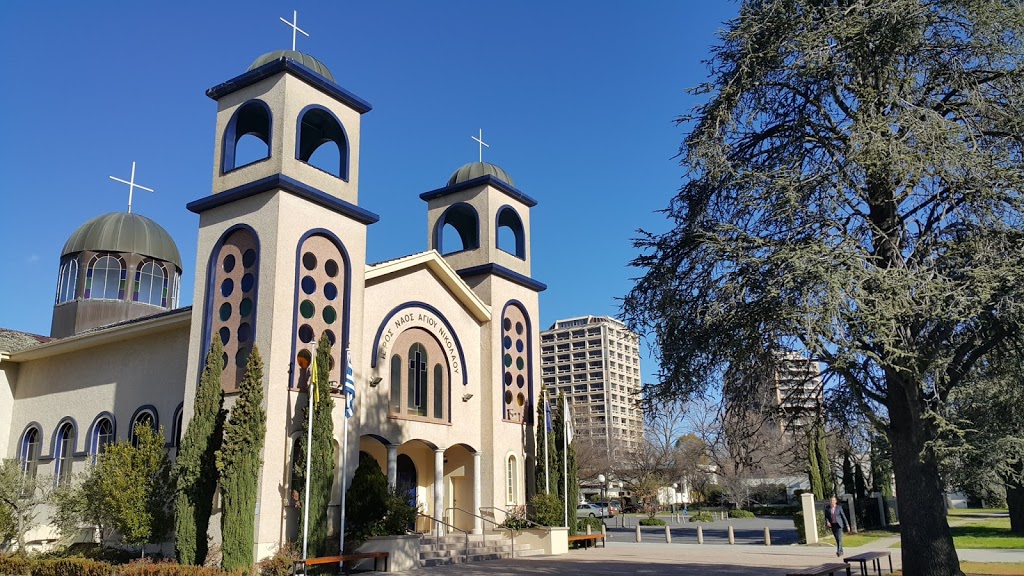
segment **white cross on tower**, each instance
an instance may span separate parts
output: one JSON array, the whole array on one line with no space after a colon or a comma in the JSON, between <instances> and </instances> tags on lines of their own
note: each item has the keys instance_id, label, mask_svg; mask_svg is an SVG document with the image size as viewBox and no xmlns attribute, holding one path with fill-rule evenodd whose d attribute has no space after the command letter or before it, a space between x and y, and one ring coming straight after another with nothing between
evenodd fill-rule
<instances>
[{"instance_id":1,"label":"white cross on tower","mask_svg":"<svg viewBox=\"0 0 1024 576\"><path fill-rule=\"evenodd\" d=\"M281 17L278 18L287 25L292 28L292 51L296 51L296 45L297 33L300 33L309 38L309 34L301 29L297 25L297 10L293 10L293 20L290 22Z\"/></svg>"},{"instance_id":2,"label":"white cross on tower","mask_svg":"<svg viewBox=\"0 0 1024 576\"><path fill-rule=\"evenodd\" d=\"M133 160L132 165L130 180L124 180L110 175L109 178L115 181L129 185L128 213L131 213L133 193L134 187L151 193L155 190L139 185L134 182L136 164Z\"/></svg>"},{"instance_id":3,"label":"white cross on tower","mask_svg":"<svg viewBox=\"0 0 1024 576\"><path fill-rule=\"evenodd\" d=\"M478 143L479 153L479 162L482 162L482 151L484 147L489 147L489 145L485 143L482 139L482 128L479 131L479 137L475 136L471 138Z\"/></svg>"}]
</instances>

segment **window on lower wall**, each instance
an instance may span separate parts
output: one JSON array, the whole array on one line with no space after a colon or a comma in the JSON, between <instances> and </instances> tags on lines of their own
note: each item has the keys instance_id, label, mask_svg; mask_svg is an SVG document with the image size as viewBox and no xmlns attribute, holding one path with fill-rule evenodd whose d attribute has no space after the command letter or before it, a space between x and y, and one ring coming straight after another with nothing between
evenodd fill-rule
<instances>
[{"instance_id":1,"label":"window on lower wall","mask_svg":"<svg viewBox=\"0 0 1024 576\"><path fill-rule=\"evenodd\" d=\"M41 434L38 428L34 427L29 429L24 433L21 450L20 458L22 471L33 480L36 476L41 443Z\"/></svg>"},{"instance_id":2,"label":"window on lower wall","mask_svg":"<svg viewBox=\"0 0 1024 576\"><path fill-rule=\"evenodd\" d=\"M58 429L55 448L56 448L55 460L56 462L55 479L57 486L69 486L72 475L72 460L76 437L74 427L70 422L66 422Z\"/></svg>"},{"instance_id":3,"label":"window on lower wall","mask_svg":"<svg viewBox=\"0 0 1024 576\"><path fill-rule=\"evenodd\" d=\"M507 486L506 503L512 505L517 504L518 486L518 471L517 460L514 455L509 455L507 459L507 471Z\"/></svg>"}]
</instances>

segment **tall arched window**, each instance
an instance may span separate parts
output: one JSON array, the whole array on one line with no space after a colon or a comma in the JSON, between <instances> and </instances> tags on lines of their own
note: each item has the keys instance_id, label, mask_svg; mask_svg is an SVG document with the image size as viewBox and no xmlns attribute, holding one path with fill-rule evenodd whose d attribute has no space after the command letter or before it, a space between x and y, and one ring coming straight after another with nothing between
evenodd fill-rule
<instances>
[{"instance_id":1,"label":"tall arched window","mask_svg":"<svg viewBox=\"0 0 1024 576\"><path fill-rule=\"evenodd\" d=\"M251 100L238 108L229 121L225 131L222 160L222 173L265 159L270 157L271 127L272 123L270 107L260 100Z\"/></svg>"},{"instance_id":2,"label":"tall arched window","mask_svg":"<svg viewBox=\"0 0 1024 576\"><path fill-rule=\"evenodd\" d=\"M105 451L106 447L114 442L114 428L113 423L110 418L104 416L97 420L93 428L92 437L90 441L90 452L95 463L96 458Z\"/></svg>"},{"instance_id":3,"label":"tall arched window","mask_svg":"<svg viewBox=\"0 0 1024 576\"><path fill-rule=\"evenodd\" d=\"M301 111L298 120L298 136L296 140L296 159L308 164L344 180L348 181L348 140L342 125L330 111L320 106L311 105Z\"/></svg>"},{"instance_id":4,"label":"tall arched window","mask_svg":"<svg viewBox=\"0 0 1024 576\"><path fill-rule=\"evenodd\" d=\"M59 427L55 441L55 479L58 486L68 486L71 480L72 468L72 461L75 443L75 430L72 422L65 422Z\"/></svg>"},{"instance_id":5,"label":"tall arched window","mask_svg":"<svg viewBox=\"0 0 1024 576\"><path fill-rule=\"evenodd\" d=\"M402 357L397 354L393 354L391 361L390 399L390 410L393 412L401 412L401 395Z\"/></svg>"},{"instance_id":6,"label":"tall arched window","mask_svg":"<svg viewBox=\"0 0 1024 576\"><path fill-rule=\"evenodd\" d=\"M86 286L86 299L107 299L112 300L124 298L124 267L119 258L109 255L97 256L87 271Z\"/></svg>"},{"instance_id":7,"label":"tall arched window","mask_svg":"<svg viewBox=\"0 0 1024 576\"><path fill-rule=\"evenodd\" d=\"M426 394L427 384L427 373L428 359L426 351L421 344L415 343L410 347L408 358L409 369L407 382L408 390L407 406L410 413L421 416L427 416L426 406L427 402Z\"/></svg>"},{"instance_id":8,"label":"tall arched window","mask_svg":"<svg viewBox=\"0 0 1024 576\"><path fill-rule=\"evenodd\" d=\"M172 436L173 447L177 450L180 449L181 439L183 432L183 405L181 404L176 408L173 425Z\"/></svg>"},{"instance_id":9,"label":"tall arched window","mask_svg":"<svg viewBox=\"0 0 1024 576\"><path fill-rule=\"evenodd\" d=\"M525 230L521 219L517 212L510 206L505 205L498 210L496 220L496 248L512 255L524 260L526 256L525 235Z\"/></svg>"},{"instance_id":10,"label":"tall arched window","mask_svg":"<svg viewBox=\"0 0 1024 576\"><path fill-rule=\"evenodd\" d=\"M294 359L297 365L291 387L304 389L308 380L312 353L322 335L326 334L330 347L328 371L328 381L339 383L344 382L344 366L343 349L347 340L350 270L348 257L339 241L322 231L312 231L300 241L297 252L296 273L300 283L295 288L295 308L297 313L294 328L293 341Z\"/></svg>"},{"instance_id":11,"label":"tall arched window","mask_svg":"<svg viewBox=\"0 0 1024 576\"><path fill-rule=\"evenodd\" d=\"M398 335L392 348L396 353L391 354L390 367L389 409L392 416L423 420L449 422L449 381L450 377L445 355L441 346L431 334L422 328L410 328Z\"/></svg>"},{"instance_id":12,"label":"tall arched window","mask_svg":"<svg viewBox=\"0 0 1024 576\"><path fill-rule=\"evenodd\" d=\"M223 365L221 376L222 389L226 393L237 392L250 353L256 337L257 323L259 251L258 239L253 230L246 226L240 226L228 230L221 239L211 259L207 288L208 300L211 305L207 312L207 330L204 340L204 350L208 349L214 334L218 334L224 346Z\"/></svg>"},{"instance_id":13,"label":"tall arched window","mask_svg":"<svg viewBox=\"0 0 1024 576\"><path fill-rule=\"evenodd\" d=\"M38 428L34 426L25 431L21 444L20 459L22 472L33 480L36 476L42 438Z\"/></svg>"},{"instance_id":14,"label":"tall arched window","mask_svg":"<svg viewBox=\"0 0 1024 576\"><path fill-rule=\"evenodd\" d=\"M518 488L518 468L516 456L510 454L507 459L506 474L507 474L506 483L506 503L512 505L517 504Z\"/></svg>"},{"instance_id":15,"label":"tall arched window","mask_svg":"<svg viewBox=\"0 0 1024 576\"><path fill-rule=\"evenodd\" d=\"M167 280L163 266L153 261L147 261L139 267L136 273L133 295L133 301L139 302L156 306L166 307L167 301Z\"/></svg>"},{"instance_id":16,"label":"tall arched window","mask_svg":"<svg viewBox=\"0 0 1024 576\"><path fill-rule=\"evenodd\" d=\"M443 255L479 248L479 219L476 209L462 201L447 208L435 224L433 248Z\"/></svg>"},{"instance_id":17,"label":"tall arched window","mask_svg":"<svg viewBox=\"0 0 1024 576\"><path fill-rule=\"evenodd\" d=\"M143 408L138 411L132 421L130 435L131 442L134 446L138 446L138 440L137 431L144 426L153 430L157 430L157 425L156 414L149 408Z\"/></svg>"},{"instance_id":18,"label":"tall arched window","mask_svg":"<svg viewBox=\"0 0 1024 576\"><path fill-rule=\"evenodd\" d=\"M73 257L62 264L60 271L55 304L60 304L74 300L77 294L78 266L77 258Z\"/></svg>"},{"instance_id":19,"label":"tall arched window","mask_svg":"<svg viewBox=\"0 0 1024 576\"><path fill-rule=\"evenodd\" d=\"M173 274L173 279L170 290L170 304L168 308L175 309L179 306L180 298L180 284L181 276L179 272L175 270Z\"/></svg>"}]
</instances>

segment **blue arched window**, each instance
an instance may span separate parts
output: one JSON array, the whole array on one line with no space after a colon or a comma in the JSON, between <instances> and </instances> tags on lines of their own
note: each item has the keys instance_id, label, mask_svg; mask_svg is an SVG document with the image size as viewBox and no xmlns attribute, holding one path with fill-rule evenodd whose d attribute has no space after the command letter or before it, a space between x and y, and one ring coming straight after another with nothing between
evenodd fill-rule
<instances>
[{"instance_id":1,"label":"blue arched window","mask_svg":"<svg viewBox=\"0 0 1024 576\"><path fill-rule=\"evenodd\" d=\"M250 100L237 109L230 120L225 130L222 159L222 174L227 172L270 157L272 117L269 106L261 100Z\"/></svg>"},{"instance_id":2,"label":"blue arched window","mask_svg":"<svg viewBox=\"0 0 1024 576\"><path fill-rule=\"evenodd\" d=\"M518 301L508 301L502 313L501 325L502 341L501 358L503 373L501 402L503 419L510 422L523 423L532 423L533 382L532 377L532 331L529 317L524 307Z\"/></svg>"},{"instance_id":3,"label":"blue arched window","mask_svg":"<svg viewBox=\"0 0 1024 576\"><path fill-rule=\"evenodd\" d=\"M73 423L69 421L65 421L58 427L55 438L54 452L55 466L55 481L58 486L66 486L70 484L72 472L72 460L75 446L76 436L75 427Z\"/></svg>"},{"instance_id":4,"label":"blue arched window","mask_svg":"<svg viewBox=\"0 0 1024 576\"><path fill-rule=\"evenodd\" d=\"M113 421L111 417L104 415L100 415L93 424L91 437L89 439L89 450L94 463L98 456L104 452L107 446L113 443L115 438L115 429Z\"/></svg>"},{"instance_id":5,"label":"blue arched window","mask_svg":"<svg viewBox=\"0 0 1024 576\"><path fill-rule=\"evenodd\" d=\"M522 259L526 258L526 242L524 226L518 213L511 206L505 205L498 210L496 218L496 248Z\"/></svg>"},{"instance_id":6,"label":"blue arched window","mask_svg":"<svg viewBox=\"0 0 1024 576\"><path fill-rule=\"evenodd\" d=\"M163 266L154 261L148 260L138 267L135 277L133 295L133 301L163 307L167 307L167 294L168 280Z\"/></svg>"},{"instance_id":7,"label":"blue arched window","mask_svg":"<svg viewBox=\"0 0 1024 576\"><path fill-rule=\"evenodd\" d=\"M346 181L348 180L349 150L347 135L341 123L333 113L322 106L310 105L303 109L298 116L296 147L296 159L313 166Z\"/></svg>"},{"instance_id":8,"label":"blue arched window","mask_svg":"<svg viewBox=\"0 0 1024 576\"><path fill-rule=\"evenodd\" d=\"M23 433L19 458L21 465L22 472L34 480L36 475L40 453L42 438L41 431L37 425L32 425Z\"/></svg>"},{"instance_id":9,"label":"blue arched window","mask_svg":"<svg viewBox=\"0 0 1024 576\"><path fill-rule=\"evenodd\" d=\"M60 304L74 300L77 294L78 266L77 257L72 257L61 265L57 290L57 294L55 303Z\"/></svg>"},{"instance_id":10,"label":"blue arched window","mask_svg":"<svg viewBox=\"0 0 1024 576\"><path fill-rule=\"evenodd\" d=\"M156 431L158 428L157 414L154 407L148 406L138 409L132 419L131 426L129 433L130 440L133 446L138 446L138 441L137 430L144 426Z\"/></svg>"},{"instance_id":11,"label":"blue arched window","mask_svg":"<svg viewBox=\"0 0 1024 576\"><path fill-rule=\"evenodd\" d=\"M460 202L448 207L435 224L433 248L443 255L479 248L479 242L480 230L478 213L471 205Z\"/></svg>"}]
</instances>

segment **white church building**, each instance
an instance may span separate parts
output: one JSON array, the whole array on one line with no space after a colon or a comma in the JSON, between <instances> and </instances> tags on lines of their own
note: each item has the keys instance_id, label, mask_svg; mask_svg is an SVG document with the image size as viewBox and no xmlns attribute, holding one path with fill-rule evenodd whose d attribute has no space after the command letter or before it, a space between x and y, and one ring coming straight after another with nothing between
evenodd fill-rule
<instances>
[{"instance_id":1,"label":"white church building","mask_svg":"<svg viewBox=\"0 0 1024 576\"><path fill-rule=\"evenodd\" d=\"M59 257L51 334L47 337L0 329L0 448L4 457L18 459L27 472L60 484L86 468L108 443L128 439L135 423L146 422L163 429L172 457L191 416L195 392L213 334L225 342L222 381L226 408L232 405L248 354L257 345L265 362L264 385L267 420L255 531L258 558L272 554L281 543L298 538L302 515L292 498L292 462L306 398L310 349L325 331L332 343L331 385L338 394L350 357L356 384L355 416L346 420L342 401L334 402L338 469L345 451L350 479L361 453L375 458L391 484L414 490L423 514L434 519L446 518L461 529L478 532L485 528L473 514L525 504L534 455L532 417L539 394L539 294L546 286L531 277L530 209L537 204L499 167L484 162L470 163L419 196L425 203L425 251L378 263L366 263L367 230L379 217L359 204L360 121L371 105L337 84L327 67L305 53L278 50L258 58L247 71L205 92L216 104L216 134L211 192L186 206L199 216L197 268L186 272L173 238L155 221L131 212L98 215L71 233ZM309 160L321 146L337 146L338 165L314 167ZM329 516L337 526L341 479L339 474ZM56 537L45 525L28 536L38 544ZM181 292L192 289L192 307L178 307ZM252 159L239 150L254 143L259 153ZM431 531L432 519L421 517L416 529ZM461 249L444 254L454 234ZM348 426L348 445L342 445L343 426Z\"/></svg>"}]
</instances>

